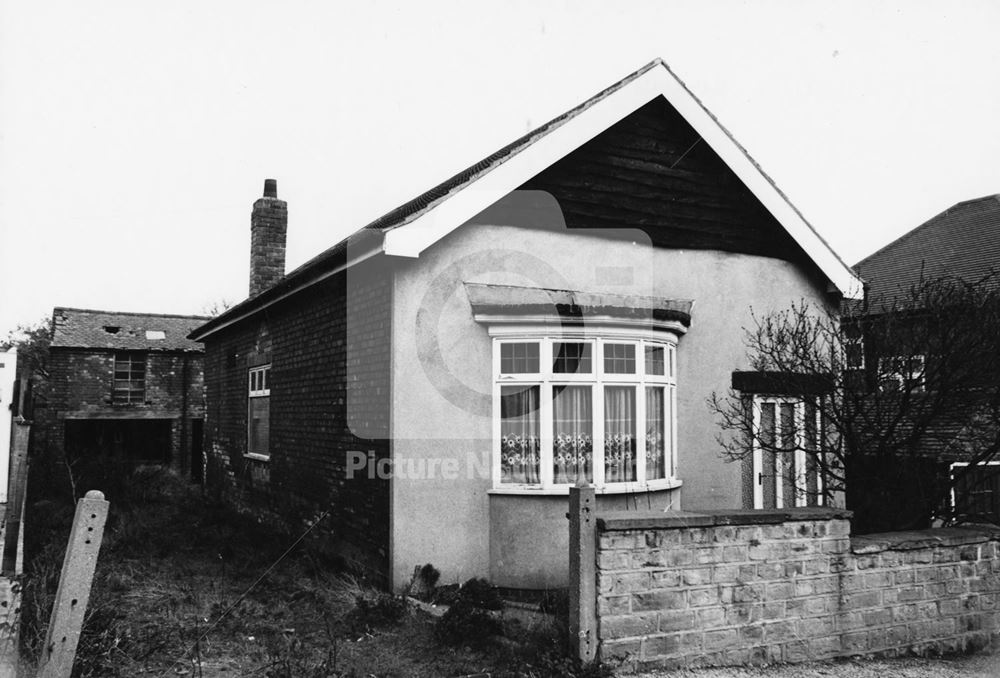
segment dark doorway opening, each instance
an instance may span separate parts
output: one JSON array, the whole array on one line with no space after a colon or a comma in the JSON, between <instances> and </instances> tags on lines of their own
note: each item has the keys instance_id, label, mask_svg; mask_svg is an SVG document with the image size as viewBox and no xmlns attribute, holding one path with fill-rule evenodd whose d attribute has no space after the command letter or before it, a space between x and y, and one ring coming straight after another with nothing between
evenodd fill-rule
<instances>
[{"instance_id":1,"label":"dark doorway opening","mask_svg":"<svg viewBox=\"0 0 1000 678\"><path fill-rule=\"evenodd\" d=\"M204 461L203 458L203 419L191 419L191 456L190 465L192 482L200 484L203 482Z\"/></svg>"},{"instance_id":2,"label":"dark doorway opening","mask_svg":"<svg viewBox=\"0 0 1000 678\"><path fill-rule=\"evenodd\" d=\"M70 460L105 460L127 465L168 465L171 459L171 419L95 419L91 420L66 420L65 425L65 448Z\"/></svg>"}]
</instances>

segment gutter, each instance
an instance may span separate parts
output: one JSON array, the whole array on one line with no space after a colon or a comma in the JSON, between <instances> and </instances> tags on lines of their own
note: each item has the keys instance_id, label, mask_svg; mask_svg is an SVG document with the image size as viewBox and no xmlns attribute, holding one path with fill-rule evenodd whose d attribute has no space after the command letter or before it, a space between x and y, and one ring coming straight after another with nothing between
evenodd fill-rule
<instances>
[{"instance_id":1,"label":"gutter","mask_svg":"<svg viewBox=\"0 0 1000 678\"><path fill-rule=\"evenodd\" d=\"M301 266L280 281L276 285L257 296L246 300L191 332L186 338L203 343L209 337L228 327L236 324L292 296L379 254L384 254L384 237L381 232L374 236L375 231L361 230ZM379 241L368 247L363 247L355 256L345 257L345 261L328 270L311 277L307 277L309 272L334 258L342 251L346 253L360 246L360 242L351 243L352 238L360 241L367 240L369 232Z\"/></svg>"}]
</instances>

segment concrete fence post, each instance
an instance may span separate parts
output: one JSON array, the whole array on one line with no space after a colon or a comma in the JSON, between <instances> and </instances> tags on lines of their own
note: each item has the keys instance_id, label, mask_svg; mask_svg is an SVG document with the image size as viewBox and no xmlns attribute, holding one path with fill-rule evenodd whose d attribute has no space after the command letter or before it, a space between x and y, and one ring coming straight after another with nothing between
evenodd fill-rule
<instances>
[{"instance_id":1,"label":"concrete fence post","mask_svg":"<svg viewBox=\"0 0 1000 678\"><path fill-rule=\"evenodd\" d=\"M597 630L596 601L596 497L594 487L589 485L570 487L568 516L570 525L569 548L569 634L571 646L570 652L583 662L591 662L596 658L598 646Z\"/></svg>"},{"instance_id":2,"label":"concrete fence post","mask_svg":"<svg viewBox=\"0 0 1000 678\"><path fill-rule=\"evenodd\" d=\"M40 662L37 678L70 678L91 588L109 505L100 491L92 490L78 501L71 532Z\"/></svg>"}]
</instances>

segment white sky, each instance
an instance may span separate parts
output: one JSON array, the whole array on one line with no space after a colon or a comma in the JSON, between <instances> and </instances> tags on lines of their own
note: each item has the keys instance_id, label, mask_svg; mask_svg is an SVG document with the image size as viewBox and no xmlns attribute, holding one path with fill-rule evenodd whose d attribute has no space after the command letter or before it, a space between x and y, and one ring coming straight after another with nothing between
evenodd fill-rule
<instances>
[{"instance_id":1,"label":"white sky","mask_svg":"<svg viewBox=\"0 0 1000 678\"><path fill-rule=\"evenodd\" d=\"M53 305L192 314L223 298L236 302L246 297L250 209L268 176L278 179L279 196L289 202L288 266L290 270L364 224L660 56L724 123L846 261L853 263L957 201L1000 192L1000 2L884 2L427 2L363 3L240 1L184 2L0 0L0 331L50 315Z\"/></svg>"}]
</instances>

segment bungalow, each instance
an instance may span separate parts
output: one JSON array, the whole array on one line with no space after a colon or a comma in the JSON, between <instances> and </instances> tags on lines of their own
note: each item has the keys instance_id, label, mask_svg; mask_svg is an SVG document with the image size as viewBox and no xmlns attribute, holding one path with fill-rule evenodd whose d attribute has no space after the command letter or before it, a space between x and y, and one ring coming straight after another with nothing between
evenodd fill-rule
<instances>
[{"instance_id":1,"label":"bungalow","mask_svg":"<svg viewBox=\"0 0 1000 678\"><path fill-rule=\"evenodd\" d=\"M725 464L717 450L717 423L706 402L711 393L729 388L734 370L746 369L742 331L754 311L779 310L802 298L831 308L860 291L859 281L737 142L661 60L656 60L581 104L388 214L283 277L287 207L270 179L251 216L251 297L190 334L205 344L208 480L257 515L317 524L333 549L386 585L400 588L417 565L430 562L451 582L478 575L506 588L540 589L567 585L567 493L573 483L594 483L601 508L660 510L754 505L762 495L755 484L782 482L759 467Z\"/></svg>"}]
</instances>

